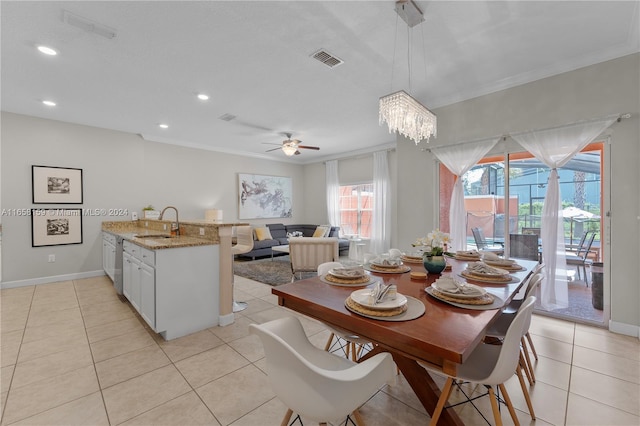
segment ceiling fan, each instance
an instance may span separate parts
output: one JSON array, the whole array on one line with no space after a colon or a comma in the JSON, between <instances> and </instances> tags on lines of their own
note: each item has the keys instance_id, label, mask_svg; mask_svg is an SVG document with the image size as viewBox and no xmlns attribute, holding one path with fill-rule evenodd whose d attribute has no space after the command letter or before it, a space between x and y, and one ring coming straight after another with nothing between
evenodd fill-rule
<instances>
[{"instance_id":1,"label":"ceiling fan","mask_svg":"<svg viewBox=\"0 0 640 426\"><path fill-rule=\"evenodd\" d=\"M320 148L315 146L301 145L301 141L296 139L291 139L292 133L283 133L288 138L282 142L279 148L275 148L265 151L270 152L275 150L280 149L288 156L299 155L300 153L299 149L304 149L319 150ZM277 145L276 143L271 145Z\"/></svg>"}]
</instances>

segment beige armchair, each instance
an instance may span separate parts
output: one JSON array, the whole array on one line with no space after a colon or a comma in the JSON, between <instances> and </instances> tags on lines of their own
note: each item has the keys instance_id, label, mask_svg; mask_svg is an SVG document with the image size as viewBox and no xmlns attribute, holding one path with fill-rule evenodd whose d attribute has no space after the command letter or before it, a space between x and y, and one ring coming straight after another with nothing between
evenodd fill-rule
<instances>
[{"instance_id":1,"label":"beige armchair","mask_svg":"<svg viewBox=\"0 0 640 426\"><path fill-rule=\"evenodd\" d=\"M293 237L289 239L289 250L292 274L292 283L295 279L295 274L303 272L317 272L318 266L323 263L328 262L338 261L339 255L338 239L333 237L328 238L324 237L319 238L309 237Z\"/></svg>"}]
</instances>

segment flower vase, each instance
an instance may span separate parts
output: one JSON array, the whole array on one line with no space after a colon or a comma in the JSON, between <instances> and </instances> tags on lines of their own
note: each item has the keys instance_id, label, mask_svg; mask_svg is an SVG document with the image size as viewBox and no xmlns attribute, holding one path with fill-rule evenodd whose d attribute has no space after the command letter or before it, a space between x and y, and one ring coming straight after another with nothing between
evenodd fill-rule
<instances>
[{"instance_id":1,"label":"flower vase","mask_svg":"<svg viewBox=\"0 0 640 426\"><path fill-rule=\"evenodd\" d=\"M446 258L442 255L431 255L426 252L423 256L423 264L427 272L433 274L440 274L446 267Z\"/></svg>"}]
</instances>

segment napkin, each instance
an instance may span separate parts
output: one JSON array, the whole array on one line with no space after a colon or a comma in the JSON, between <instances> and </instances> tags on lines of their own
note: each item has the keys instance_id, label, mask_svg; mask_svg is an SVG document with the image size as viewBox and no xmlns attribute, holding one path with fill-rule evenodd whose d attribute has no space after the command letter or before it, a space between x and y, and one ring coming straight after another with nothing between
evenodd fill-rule
<instances>
[{"instance_id":1,"label":"napkin","mask_svg":"<svg viewBox=\"0 0 640 426\"><path fill-rule=\"evenodd\" d=\"M393 248L389 250L389 259L392 260L396 260L401 258L402 254L402 252L398 249Z\"/></svg>"},{"instance_id":2,"label":"napkin","mask_svg":"<svg viewBox=\"0 0 640 426\"><path fill-rule=\"evenodd\" d=\"M480 255L478 251L476 250L467 250L465 251L458 251L457 250L456 255L465 256L478 256Z\"/></svg>"},{"instance_id":3,"label":"napkin","mask_svg":"<svg viewBox=\"0 0 640 426\"><path fill-rule=\"evenodd\" d=\"M479 274L499 275L503 275L502 271L487 264L481 261L469 263L467 267L467 271Z\"/></svg>"},{"instance_id":4,"label":"napkin","mask_svg":"<svg viewBox=\"0 0 640 426\"><path fill-rule=\"evenodd\" d=\"M484 252L482 257L486 260L499 260L501 259L496 253L490 252Z\"/></svg>"},{"instance_id":5,"label":"napkin","mask_svg":"<svg viewBox=\"0 0 640 426\"><path fill-rule=\"evenodd\" d=\"M353 277L359 277L364 276L365 272L364 273L364 268L361 266L352 266L350 267L341 267L333 268L333 271L340 274L344 276Z\"/></svg>"},{"instance_id":6,"label":"napkin","mask_svg":"<svg viewBox=\"0 0 640 426\"><path fill-rule=\"evenodd\" d=\"M436 280L436 284L439 289L445 292L453 294L462 294L466 295L471 296L475 295L480 296L483 294L482 290L474 286L469 286L466 282L458 280L451 276L442 276Z\"/></svg>"}]
</instances>

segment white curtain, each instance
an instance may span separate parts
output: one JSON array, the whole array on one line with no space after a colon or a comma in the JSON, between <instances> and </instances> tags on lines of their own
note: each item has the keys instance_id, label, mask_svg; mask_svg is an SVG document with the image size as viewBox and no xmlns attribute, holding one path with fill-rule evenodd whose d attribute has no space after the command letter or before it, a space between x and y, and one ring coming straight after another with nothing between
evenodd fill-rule
<instances>
[{"instance_id":1,"label":"white curtain","mask_svg":"<svg viewBox=\"0 0 640 426\"><path fill-rule=\"evenodd\" d=\"M563 166L614 122L620 115L616 115L600 119L576 123L556 128L520 133L512 136L519 144L551 169L546 196L544 202L542 216L541 232L543 261L545 265L545 279L542 283L541 292L541 305L543 309L548 310L560 309L568 307L568 285L565 252L564 227L562 216L561 194L558 179L557 169Z\"/></svg>"},{"instance_id":2,"label":"white curtain","mask_svg":"<svg viewBox=\"0 0 640 426\"><path fill-rule=\"evenodd\" d=\"M391 206L389 198L389 178L388 157L387 150L373 153L373 204L372 220L373 224L370 245L370 252L378 254L386 252L390 249L390 210Z\"/></svg>"},{"instance_id":3,"label":"white curtain","mask_svg":"<svg viewBox=\"0 0 640 426\"><path fill-rule=\"evenodd\" d=\"M430 151L440 161L457 177L454 186L451 197L449 217L450 226L451 250L466 250L467 246L467 241L466 218L467 214L464 202L464 190L461 177L483 158L495 145L500 138L493 138L467 143L461 143L450 146L443 146L434 148Z\"/></svg>"},{"instance_id":4,"label":"white curtain","mask_svg":"<svg viewBox=\"0 0 640 426\"><path fill-rule=\"evenodd\" d=\"M340 189L338 173L338 160L332 160L325 163L326 177L327 203L328 219L331 226L341 226L340 203Z\"/></svg>"}]
</instances>

